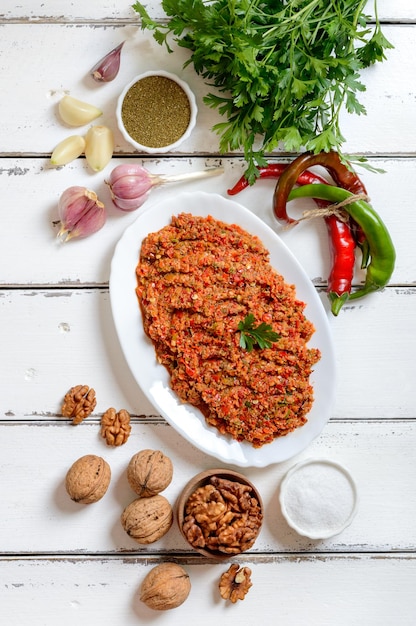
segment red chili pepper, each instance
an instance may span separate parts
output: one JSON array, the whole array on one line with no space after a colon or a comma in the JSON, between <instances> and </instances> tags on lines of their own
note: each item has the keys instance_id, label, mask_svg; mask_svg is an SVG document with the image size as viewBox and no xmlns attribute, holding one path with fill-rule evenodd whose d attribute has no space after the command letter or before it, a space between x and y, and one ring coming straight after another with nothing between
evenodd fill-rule
<instances>
[{"instance_id":1,"label":"red chili pepper","mask_svg":"<svg viewBox=\"0 0 416 626\"><path fill-rule=\"evenodd\" d=\"M344 188L354 194L367 194L365 187L358 175L347 167L341 160L339 154L335 152L322 152L317 154L306 152L298 157L287 167L279 178L275 189L273 201L273 207L274 213L277 219L292 223L297 221L287 215L287 205L288 197L290 192L297 182L300 176L307 168L318 165L324 167L329 173L337 186Z\"/></svg>"},{"instance_id":2,"label":"red chili pepper","mask_svg":"<svg viewBox=\"0 0 416 626\"><path fill-rule=\"evenodd\" d=\"M299 156L287 166L282 174L279 178L275 189L273 201L273 208L276 218L293 224L297 221L287 215L287 199L290 192L295 184L307 184L305 183L299 183L300 178L308 167L312 167L318 165L324 167L337 185L355 194L363 194L367 195L367 191L363 183L357 174L343 163L338 153L333 151L328 153L324 152L316 154L307 152ZM366 268L369 262L369 249L367 240L360 226L351 219L350 224L356 243L361 250L362 255L361 268ZM313 182L323 182L317 178Z\"/></svg>"},{"instance_id":3,"label":"red chili pepper","mask_svg":"<svg viewBox=\"0 0 416 626\"><path fill-rule=\"evenodd\" d=\"M331 270L328 280L328 295L331 302L331 312L337 316L342 306L348 298L352 287L353 273L355 261L355 245L361 232L358 226L354 223L341 220L334 215L324 217L330 240L330 249L332 261ZM259 178L280 178L289 166L277 163L272 163L259 169ZM300 185L319 183L330 184L324 178L307 170L301 170L298 174L295 184ZM228 190L228 195L235 195L249 186L247 178L243 175L232 188ZM331 203L320 200L314 200L318 207L322 208L326 207ZM294 222L285 211L281 219L288 222Z\"/></svg>"},{"instance_id":4,"label":"red chili pepper","mask_svg":"<svg viewBox=\"0 0 416 626\"><path fill-rule=\"evenodd\" d=\"M288 164L272 163L259 168L259 174L258 178L263 179L271 178L273 179L277 178L278 179L289 166ZM305 171L301 173L296 182L298 184L309 184L316 183L329 184L323 177L308 171ZM232 188L227 190L228 195L236 195L245 189L250 186L250 184L244 174L239 179Z\"/></svg>"},{"instance_id":5,"label":"red chili pepper","mask_svg":"<svg viewBox=\"0 0 416 626\"><path fill-rule=\"evenodd\" d=\"M279 178L288 166L287 164L273 163L268 164L268 165L258 168L259 174L259 178ZM235 195L239 193L243 190L250 186L249 182L244 173L239 180L235 184L232 188L227 190L228 195Z\"/></svg>"},{"instance_id":6,"label":"red chili pepper","mask_svg":"<svg viewBox=\"0 0 416 626\"><path fill-rule=\"evenodd\" d=\"M331 272L328 278L328 286L327 290L329 299L331 303L331 311L336 317L344 304L347 300L351 292L355 259L355 241L349 224L339 219L334 215L325 217L325 221L329 235L330 241L330 249L332 260Z\"/></svg>"},{"instance_id":7,"label":"red chili pepper","mask_svg":"<svg viewBox=\"0 0 416 626\"><path fill-rule=\"evenodd\" d=\"M328 279L327 293L331 304L331 311L333 315L337 316L343 305L348 299L351 292L354 272L356 242L350 225L350 221L345 221L333 214L324 217L329 236L331 260L331 270ZM314 199L316 205L320 208L325 208L329 206L330 202Z\"/></svg>"}]
</instances>

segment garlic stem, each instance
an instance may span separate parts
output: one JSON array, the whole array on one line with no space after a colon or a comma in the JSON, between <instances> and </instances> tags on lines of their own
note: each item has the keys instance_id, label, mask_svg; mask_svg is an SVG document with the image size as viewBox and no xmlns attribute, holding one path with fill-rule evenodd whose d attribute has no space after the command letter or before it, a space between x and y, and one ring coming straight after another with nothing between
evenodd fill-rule
<instances>
[{"instance_id":1,"label":"garlic stem","mask_svg":"<svg viewBox=\"0 0 416 626\"><path fill-rule=\"evenodd\" d=\"M172 175L159 175L149 174L150 178L151 176L153 186L171 182L179 182L183 181L215 176L220 175L224 173L224 167L218 167L216 168L209 168L201 171L193 172L189 172L180 174Z\"/></svg>"}]
</instances>

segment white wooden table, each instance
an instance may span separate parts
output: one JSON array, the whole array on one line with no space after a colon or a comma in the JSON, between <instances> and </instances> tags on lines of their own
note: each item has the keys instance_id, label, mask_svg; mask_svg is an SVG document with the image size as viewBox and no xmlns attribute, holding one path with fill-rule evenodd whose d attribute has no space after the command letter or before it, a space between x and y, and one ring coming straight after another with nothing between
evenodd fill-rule
<instances>
[{"instance_id":1,"label":"white wooden table","mask_svg":"<svg viewBox=\"0 0 416 626\"><path fill-rule=\"evenodd\" d=\"M385 34L394 45L386 61L365 73L367 117L344 117L345 152L365 154L372 165L383 168L386 174L361 173L374 205L388 226L397 249L397 265L389 287L343 309L337 319L328 314L332 330L338 375L335 405L328 425L311 446L295 459L262 469L244 469L263 495L266 509L263 530L253 549L237 561L252 568L253 586L245 600L229 607L215 591L225 565L207 561L188 548L176 527L154 545L142 548L128 537L119 523L121 511L133 498L125 476L127 461L142 448L162 449L174 462L174 479L164 494L173 503L190 476L219 463L181 438L153 409L131 376L118 343L110 309L108 284L110 264L116 242L137 214L121 214L112 209L104 179L110 168L127 160L143 162L154 174L190 171L222 163L226 173L220 178L187 184L186 189L225 192L244 170L242 155L218 156L217 138L210 130L217 117L202 104L205 85L190 67L183 71L184 51L169 55L140 29L130 3L113 0L56 0L52 2L2 0L0 11L0 251L0 359L0 615L7 626L91 625L176 624L279 624L283 626L410 626L416 622L416 423L415 372L416 338L416 66L416 5L410 0L378 0ZM114 111L118 93L137 73L161 67L185 78L198 96L199 112L197 128L179 152L156 159L133 153L116 129ZM331 540L309 541L292 532L282 518L278 503L280 480L296 461L312 456L324 456L346 464L359 485L359 512L351 527ZM68 134L57 118L56 105L65 92L104 108L103 122L114 129L117 147L112 163L103 173L91 175L83 157L59 170L49 168L48 159L54 146ZM326 231L319 222L284 232L271 215L272 181L264 181L236 198L275 229L306 269L328 311L325 289L329 263ZM55 242L57 201L64 188L73 185L92 186L107 202L110 214L106 227L92 238L60 246ZM154 613L138 601L139 584L152 565L171 558L184 566L191 576L192 590L186 603L172 612ZM90 507L72 504L63 488L66 471L75 459L87 453L103 455L110 463L114 477L105 499ZM63 396L70 387L83 382L96 390L98 401L94 415L76 428L59 415ZM99 435L100 416L110 406L127 409L133 416L132 433L126 445L109 449ZM126 39L119 76L114 82L97 86L88 79L88 71L102 55ZM161 18L160 2L148 1L149 12ZM173 188L155 190L154 199L166 198Z\"/></svg>"}]
</instances>

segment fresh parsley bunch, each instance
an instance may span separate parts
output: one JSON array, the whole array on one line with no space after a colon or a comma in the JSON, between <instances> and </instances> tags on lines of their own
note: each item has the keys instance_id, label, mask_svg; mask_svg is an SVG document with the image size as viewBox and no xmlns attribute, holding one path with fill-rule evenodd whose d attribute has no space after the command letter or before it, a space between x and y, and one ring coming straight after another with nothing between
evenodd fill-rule
<instances>
[{"instance_id":1,"label":"fresh parsley bunch","mask_svg":"<svg viewBox=\"0 0 416 626\"><path fill-rule=\"evenodd\" d=\"M220 151L224 153L242 149L248 164L247 175L251 183L258 174L257 167L265 164L265 154L281 146L289 151L309 150L315 152L335 150L339 152L344 139L339 122L339 115L344 106L349 113L366 114L365 107L358 101L357 94L366 90L359 76L362 69L385 58L385 50L392 47L381 31L375 0L376 18L374 28L368 26L369 18L362 12L368 0L162 0L162 6L169 20L164 24L153 21L139 1L132 6L140 14L142 27L153 30L155 39L172 51L168 41L170 34L180 47L188 48L192 54L185 65L192 63L195 69L215 90L203 99L207 105L218 110L226 119L213 127L220 137Z\"/></svg>"}]
</instances>

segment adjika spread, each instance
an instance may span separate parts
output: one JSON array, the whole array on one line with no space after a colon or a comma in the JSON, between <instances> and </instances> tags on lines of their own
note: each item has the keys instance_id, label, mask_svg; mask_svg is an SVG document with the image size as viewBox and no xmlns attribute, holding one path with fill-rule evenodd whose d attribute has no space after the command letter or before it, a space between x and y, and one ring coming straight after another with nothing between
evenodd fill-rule
<instances>
[{"instance_id":1,"label":"adjika spread","mask_svg":"<svg viewBox=\"0 0 416 626\"><path fill-rule=\"evenodd\" d=\"M313 366L320 358L319 350L306 346L314 331L312 323L304 316L305 304L297 300L294 286L288 285L269 263L269 254L259 239L236 225L227 224L210 217L203 218L187 214L181 214L172 218L171 223L157 232L148 235L142 243L137 270L137 294L143 316L144 330L153 342L158 360L170 373L172 387L182 401L190 403L200 409L209 425L239 441L247 441L255 447L259 447L289 433L305 423L313 402L313 389L309 381ZM270 348L245 350L240 346L239 323L252 313L258 323L266 322L280 337Z\"/></svg>"}]
</instances>

